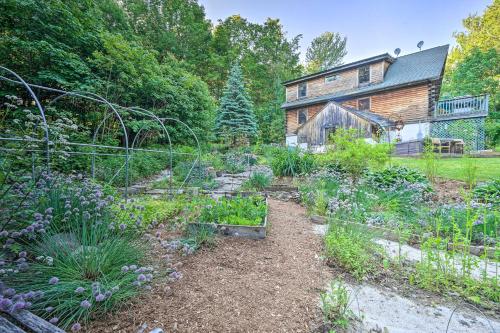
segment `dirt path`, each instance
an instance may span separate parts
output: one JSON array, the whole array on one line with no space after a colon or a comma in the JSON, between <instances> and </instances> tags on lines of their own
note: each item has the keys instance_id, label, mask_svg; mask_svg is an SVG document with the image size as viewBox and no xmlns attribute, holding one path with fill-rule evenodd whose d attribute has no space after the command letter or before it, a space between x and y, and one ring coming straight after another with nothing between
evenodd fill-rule
<instances>
[{"instance_id":1,"label":"dirt path","mask_svg":"<svg viewBox=\"0 0 500 333\"><path fill-rule=\"evenodd\" d=\"M106 329L101 321L100 327L92 327L91 332L136 332L145 321L148 327L145 332L157 327L163 328L165 332L308 332L316 326L320 317L318 305L319 299L319 291L324 289L331 277L328 268L320 261L321 245L321 238L314 234L305 214L305 209L295 203L287 203L270 199L269 216L270 228L266 240L250 240L224 237L215 248L203 250L196 254L185 259L180 270L183 275L182 279L170 285L170 291L163 290L162 286L155 287L152 293L122 312L105 319Z\"/></svg>"}]
</instances>

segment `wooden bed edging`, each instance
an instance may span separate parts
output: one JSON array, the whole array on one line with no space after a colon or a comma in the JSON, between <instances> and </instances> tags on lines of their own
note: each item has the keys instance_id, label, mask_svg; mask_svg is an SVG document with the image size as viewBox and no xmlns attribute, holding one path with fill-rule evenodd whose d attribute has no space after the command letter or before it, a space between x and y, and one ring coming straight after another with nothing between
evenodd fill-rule
<instances>
[{"instance_id":1,"label":"wooden bed edging","mask_svg":"<svg viewBox=\"0 0 500 333\"><path fill-rule=\"evenodd\" d=\"M0 316L0 333L7 332L17 333L18 332L26 332L11 322L16 321L33 332L38 333L66 333L65 331L54 325L37 316L29 311L25 310L20 310L12 312L4 313L16 320L9 320L4 316Z\"/></svg>"},{"instance_id":2,"label":"wooden bed edging","mask_svg":"<svg viewBox=\"0 0 500 333\"><path fill-rule=\"evenodd\" d=\"M188 229L193 230L197 230L203 228L209 228L215 232L222 235L228 236L249 238L252 239L264 239L266 236L267 223L268 211L268 201L266 196L265 201L267 213L263 220L262 224L258 226L232 225L228 224L204 223L199 223L195 222L191 223L188 223Z\"/></svg>"}]
</instances>

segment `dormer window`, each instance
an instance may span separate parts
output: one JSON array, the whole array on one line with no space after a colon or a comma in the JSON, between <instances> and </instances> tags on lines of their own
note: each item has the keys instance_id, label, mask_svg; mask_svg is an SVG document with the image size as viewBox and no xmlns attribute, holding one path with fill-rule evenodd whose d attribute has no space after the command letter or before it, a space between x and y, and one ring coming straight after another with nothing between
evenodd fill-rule
<instances>
[{"instance_id":1,"label":"dormer window","mask_svg":"<svg viewBox=\"0 0 500 333\"><path fill-rule=\"evenodd\" d=\"M358 81L359 85L366 84L370 82L370 67L368 64L367 66L363 66L358 69Z\"/></svg>"},{"instance_id":2,"label":"dormer window","mask_svg":"<svg viewBox=\"0 0 500 333\"><path fill-rule=\"evenodd\" d=\"M298 98L305 98L307 95L307 83L305 82L298 84Z\"/></svg>"}]
</instances>

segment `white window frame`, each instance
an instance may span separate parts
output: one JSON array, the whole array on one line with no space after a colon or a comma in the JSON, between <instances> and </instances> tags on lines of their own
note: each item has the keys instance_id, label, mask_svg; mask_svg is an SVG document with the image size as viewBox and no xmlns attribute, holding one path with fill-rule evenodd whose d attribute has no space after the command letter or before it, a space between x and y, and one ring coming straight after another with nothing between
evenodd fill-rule
<instances>
[{"instance_id":1,"label":"white window frame","mask_svg":"<svg viewBox=\"0 0 500 333\"><path fill-rule=\"evenodd\" d=\"M308 82L306 81L307 82L302 82L297 84L297 92L296 90L297 95L297 99L306 98L308 94ZM306 86L306 92L305 96L301 97L299 97L299 88L301 84L305 84Z\"/></svg>"},{"instance_id":2,"label":"white window frame","mask_svg":"<svg viewBox=\"0 0 500 333\"><path fill-rule=\"evenodd\" d=\"M372 102L371 101L371 96L367 97L359 98L357 100L357 109L361 111L371 111ZM359 102L360 100L364 100L367 99L369 100L369 108L367 109L363 109L363 110L359 108Z\"/></svg>"},{"instance_id":3,"label":"white window frame","mask_svg":"<svg viewBox=\"0 0 500 333\"><path fill-rule=\"evenodd\" d=\"M333 74L331 75L325 76L325 84L329 84L339 80L339 77L341 77L337 74ZM333 78L333 79L329 81L328 78Z\"/></svg>"}]
</instances>

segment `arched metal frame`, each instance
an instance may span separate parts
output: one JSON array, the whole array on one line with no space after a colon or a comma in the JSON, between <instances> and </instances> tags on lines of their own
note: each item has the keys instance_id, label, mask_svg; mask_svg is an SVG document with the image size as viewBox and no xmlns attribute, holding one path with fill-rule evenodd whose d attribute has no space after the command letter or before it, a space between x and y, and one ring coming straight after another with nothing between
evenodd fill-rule
<instances>
[{"instance_id":1,"label":"arched metal frame","mask_svg":"<svg viewBox=\"0 0 500 333\"><path fill-rule=\"evenodd\" d=\"M74 97L92 101L105 106L111 112L106 114L94 131L92 139L92 144L85 143L69 142L65 145L92 147L93 149L91 153L92 157L91 174L95 177L95 155L118 156L124 156L125 160L123 165L115 174L113 178L125 167L125 182L124 195L127 199L129 188L129 164L133 151L144 151L169 154L169 166L170 171L169 182L169 193L173 194L173 156L172 141L170 135L164 123L166 121L173 121L178 123L187 128L190 134L193 136L197 146L197 151L196 158L191 167L187 175L177 190L181 190L189 178L191 173L195 166L201 159L201 149L199 141L194 131L185 123L177 119L168 117L160 118L150 111L139 107L125 107L110 102L102 96L90 92L80 91L68 91L37 85L27 83L15 72L4 67L0 66L0 70L3 70L14 76L16 80L0 75L0 81L5 81L10 83L24 86L34 101L40 113L44 129L44 140L29 139L14 137L0 137L1 141L36 141L45 143L46 169L50 172L50 134L49 130L50 126L47 122L45 111L36 94L34 93L32 88L35 88L59 94L48 103L48 108L61 99L67 97ZM158 123L168 142L168 150L153 150L136 148L136 141L138 134L143 131L144 125L139 130L130 145L126 126L120 111L127 112L153 120ZM124 147L103 145L96 144L97 134L103 125L112 115L119 121L122 132L123 130ZM121 153L100 153L96 151L100 148L113 149ZM90 154L83 152L71 152L74 154ZM194 155L187 153L177 153L185 155ZM125 151L124 155L120 152Z\"/></svg>"}]
</instances>

